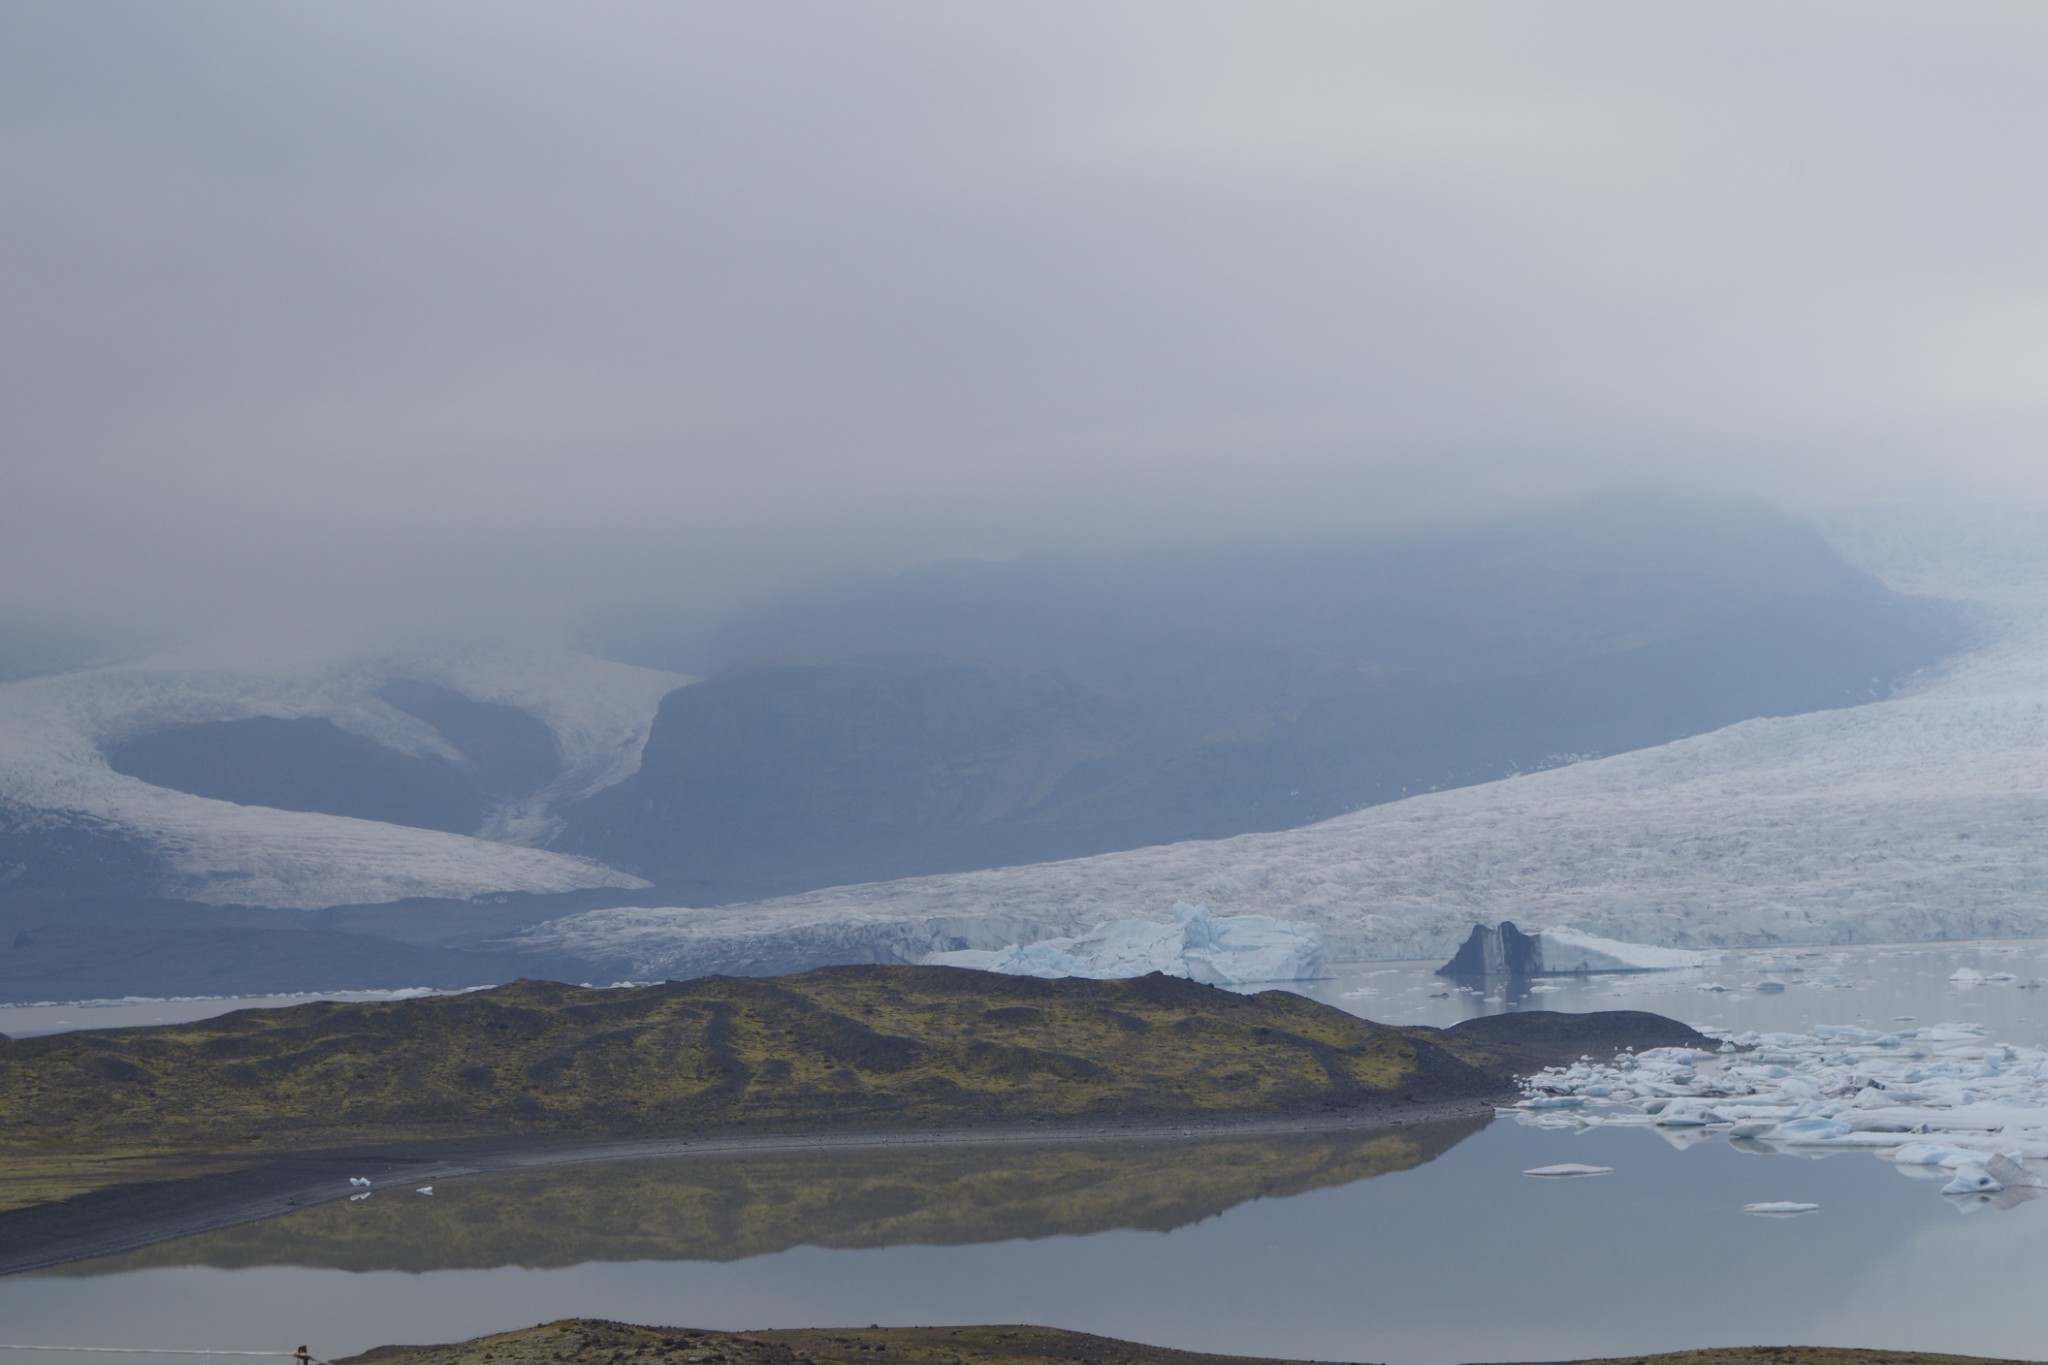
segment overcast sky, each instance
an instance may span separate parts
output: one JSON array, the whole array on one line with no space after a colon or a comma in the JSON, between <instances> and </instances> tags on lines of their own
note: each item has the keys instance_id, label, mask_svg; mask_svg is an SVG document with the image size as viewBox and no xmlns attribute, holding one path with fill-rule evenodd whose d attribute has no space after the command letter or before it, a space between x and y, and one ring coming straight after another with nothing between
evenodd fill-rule
<instances>
[{"instance_id":1,"label":"overcast sky","mask_svg":"<svg viewBox=\"0 0 2048 1365\"><path fill-rule=\"evenodd\" d=\"M666 598L703 608L799 573L1056 547L1231 534L1302 534L1550 502L1622 480L1757 494L1794 507L1901 498L2048 498L2048 6L2037 4L1241 3L430 3L9 0L0 19L0 337L0 619L42 612L158 621L563 616L593 603Z\"/></svg>"}]
</instances>

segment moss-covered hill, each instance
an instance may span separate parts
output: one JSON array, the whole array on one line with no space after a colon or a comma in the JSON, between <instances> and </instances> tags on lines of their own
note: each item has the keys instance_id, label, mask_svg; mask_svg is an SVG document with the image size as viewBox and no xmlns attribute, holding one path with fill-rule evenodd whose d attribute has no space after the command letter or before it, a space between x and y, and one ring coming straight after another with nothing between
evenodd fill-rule
<instances>
[{"instance_id":1,"label":"moss-covered hill","mask_svg":"<svg viewBox=\"0 0 2048 1365\"><path fill-rule=\"evenodd\" d=\"M919 1328L815 1329L727 1333L641 1327L587 1320L570 1320L444 1346L390 1346L338 1361L335 1365L544 1365L1142 1365L1289 1365L1280 1361L1179 1351L1056 1329L1022 1326ZM1800 1347L1743 1347L1699 1350L1598 1362L1566 1362L1562 1365L2020 1365L1974 1358L1916 1352Z\"/></svg>"},{"instance_id":2,"label":"moss-covered hill","mask_svg":"<svg viewBox=\"0 0 2048 1365\"><path fill-rule=\"evenodd\" d=\"M1382 1027L1285 991L1246 996L1159 976L1127 981L1040 981L940 968L848 967L776 979L711 978L632 989L598 990L528 981L478 993L391 1003L326 1003L238 1013L187 1025L74 1033L0 1043L0 1148L113 1143L190 1150L291 1150L347 1144L523 1134L609 1137L859 1126L919 1126L1071 1119L1252 1115L1346 1108L1405 1095L1430 1100L1478 1096L1498 1089L1497 1052L1429 1030Z\"/></svg>"},{"instance_id":3,"label":"moss-covered hill","mask_svg":"<svg viewBox=\"0 0 2048 1365\"><path fill-rule=\"evenodd\" d=\"M1158 975L1129 981L1038 981L944 968L840 966L780 979L715 978L609 991L530 981L472 994L393 1003L327 1003L245 1012L189 1024L0 1041L0 1211L45 1205L99 1189L222 1174L296 1153L407 1153L467 1142L620 1140L773 1133L1238 1119L1323 1112L1365 1113L1403 1101L1481 1103L1507 1090L1514 1072L1585 1052L1707 1040L1650 1014L1522 1015L1445 1030L1384 1027L1282 990L1249 997Z\"/></svg>"}]
</instances>

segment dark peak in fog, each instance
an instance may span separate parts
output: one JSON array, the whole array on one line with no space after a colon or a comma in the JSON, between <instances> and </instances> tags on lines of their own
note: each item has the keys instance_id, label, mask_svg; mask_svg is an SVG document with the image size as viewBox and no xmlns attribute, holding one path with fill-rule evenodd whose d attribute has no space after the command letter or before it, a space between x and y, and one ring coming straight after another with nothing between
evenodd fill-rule
<instances>
[{"instance_id":1,"label":"dark peak in fog","mask_svg":"<svg viewBox=\"0 0 2048 1365\"><path fill-rule=\"evenodd\" d=\"M842 661L929 656L1100 671L1109 659L1126 660L1112 671L1147 668L1148 649L1178 658L1196 637L1300 655L1386 650L1401 635L1426 630L1440 641L1462 636L1495 650L1573 625L1628 643L1675 634L1779 596L1875 592L1876 584L1835 557L1812 526L1764 504L1636 488L1610 491L1572 504L1509 517L1405 530L1123 547L1111 551L1027 554L1005 561L954 559L890 575L846 576L740 610L702 638L661 637L659 618L617 622L603 645L631 661L702 674L749 663ZM1519 610L1532 622L1518 631L1511 617Z\"/></svg>"},{"instance_id":2,"label":"dark peak in fog","mask_svg":"<svg viewBox=\"0 0 2048 1365\"><path fill-rule=\"evenodd\" d=\"M1931 604L1901 597L1834 555L1810 526L1760 505L1620 493L1550 512L1432 533L933 565L894 577L795 597L733 619L717 642L710 678L665 698L636 775L568 810L558 847L629 868L696 903L1294 827L1407 796L1657 744L1739 721L1873 701L1962 639L1955 618Z\"/></svg>"}]
</instances>

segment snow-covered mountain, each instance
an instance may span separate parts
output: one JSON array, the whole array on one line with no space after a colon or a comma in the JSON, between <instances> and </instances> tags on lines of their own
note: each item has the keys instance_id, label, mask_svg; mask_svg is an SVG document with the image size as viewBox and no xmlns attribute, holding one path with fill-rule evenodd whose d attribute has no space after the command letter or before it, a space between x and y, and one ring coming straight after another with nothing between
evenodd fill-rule
<instances>
[{"instance_id":1,"label":"snow-covered mountain","mask_svg":"<svg viewBox=\"0 0 2048 1365\"><path fill-rule=\"evenodd\" d=\"M637 976L913 957L934 949L987 948L1130 916L1164 920L1176 899L1205 903L1219 914L1270 914L1318 924L1337 958L1446 956L1475 921L1567 924L1625 940L1687 946L2048 934L2048 510L1868 510L1826 520L1836 550L1899 590L1963 603L1981 630L1980 646L1890 699L1852 708L1746 722L1667 745L1383 805L1296 830L1159 846L1063 862L860 885L708 910L613 909L572 916L529 931L526 943L608 961Z\"/></svg>"},{"instance_id":2,"label":"snow-covered mountain","mask_svg":"<svg viewBox=\"0 0 2048 1365\"><path fill-rule=\"evenodd\" d=\"M603 789L634 772L661 697L688 679L569 652L474 642L339 659L237 662L172 654L126 664L0 685L0 884L53 874L77 886L97 869L119 865L109 885L127 892L215 903L300 907L511 891L550 892L646 884L600 863L523 846L546 838L557 806ZM471 835L313 811L245 804L169 789L114 770L106 754L125 741L176 727L251 720L319 720L394 755L437 759L456 771L473 761L432 725L385 698L394 680L430 685L463 700L514 708L544 725L558 761L547 784L494 807ZM47 871L32 855L61 850Z\"/></svg>"}]
</instances>

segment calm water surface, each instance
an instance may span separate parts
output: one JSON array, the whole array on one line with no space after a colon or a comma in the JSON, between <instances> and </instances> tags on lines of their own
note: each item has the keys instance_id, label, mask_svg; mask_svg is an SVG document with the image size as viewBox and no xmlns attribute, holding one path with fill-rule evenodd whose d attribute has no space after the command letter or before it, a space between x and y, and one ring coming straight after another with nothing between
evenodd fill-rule
<instances>
[{"instance_id":1,"label":"calm water surface","mask_svg":"<svg viewBox=\"0 0 2048 1365\"><path fill-rule=\"evenodd\" d=\"M723 1328L866 1323L1037 1322L1199 1350L1312 1358L1430 1363L1622 1354L1717 1344L1811 1342L2047 1357L2048 1199L1963 1216L1929 1187L1862 1153L1808 1159L1747 1153L1715 1140L1680 1149L1646 1130L1543 1131L1498 1121L1371 1139L1304 1136L1261 1143L1170 1143L1120 1150L915 1154L725 1162L646 1162L448 1183L430 1198L392 1192L47 1274L0 1280L4 1340L259 1349L308 1343L330 1357L393 1341L444 1341L573 1314ZM1701 973L1583 982L1510 1000L1446 989L1422 967L1366 966L1315 987L1313 993L1372 1017L1435 1023L1510 1006L1651 1009L1699 1023L1800 1030L1824 1022L1979 1020L2001 1041L2041 1044L2048 944L2032 943L1731 954ZM1524 1178L1522 1169L1565 1160L1614 1166L1613 1176L1559 1182ZM1745 1202L1817 1202L1820 1212L1788 1221L1743 1215ZM1963 988L1947 979L1959 966L2016 980ZM1766 975L1789 983L1775 995L1746 989Z\"/></svg>"}]
</instances>

